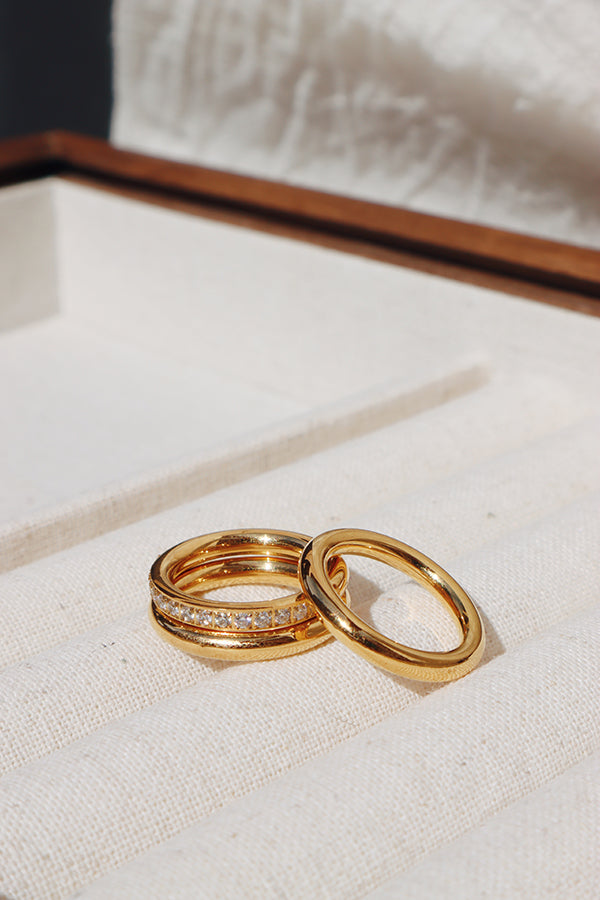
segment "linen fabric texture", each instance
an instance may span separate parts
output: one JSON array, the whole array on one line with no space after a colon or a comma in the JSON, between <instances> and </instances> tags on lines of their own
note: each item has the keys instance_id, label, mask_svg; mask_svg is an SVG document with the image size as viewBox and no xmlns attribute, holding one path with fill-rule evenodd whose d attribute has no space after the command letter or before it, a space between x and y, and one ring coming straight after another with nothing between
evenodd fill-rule
<instances>
[{"instance_id":1,"label":"linen fabric texture","mask_svg":"<svg viewBox=\"0 0 600 900\"><path fill-rule=\"evenodd\" d=\"M73 238L61 275L61 308L55 319L3 334L3 346L40 348L43 334L62 332L67 354L70 328L100 332L106 319L147 347L186 354L197 350L199 333L222 333L234 314L244 326L226 344L232 382L248 382L249 346L264 346L264 323L275 349L257 362L258 378L278 385L273 373L289 375L300 408L294 415L231 437L231 456L221 459L206 432L194 453L140 471L136 488L116 479L97 492L74 493L68 455L46 500L44 531L36 520L6 533L11 547L20 535L19 566L5 547L0 578L0 893L19 900L113 897L360 897L433 883L447 898L464 897L464 882L451 880L454 848L482 848L474 883L507 891L518 882L524 863L506 822L522 820L522 846L535 845L541 885L569 885L581 856L594 841L598 822L590 805L577 803L600 748L597 666L600 517L598 320L387 266L88 194L71 187L54 197ZM193 535L229 528L263 527L315 533L345 524L388 532L433 557L468 590L483 615L489 641L482 664L462 681L446 686L420 685L383 673L335 642L287 659L245 665L190 658L161 641L147 623L148 570L159 552ZM425 649L449 649L456 640L454 625L437 600L399 573L361 558L350 558L352 599L359 612L389 635ZM548 831L549 870L538 843L543 815L551 808L568 811L571 837L561 842L554 824ZM30 381L10 383L25 412L33 381L36 404L50 370L32 351ZM323 332L305 354L295 353L310 329L304 320L290 337L301 304L322 318ZM574 897L593 897L596 870L586 855ZM16 474L42 473L45 457L33 443ZM190 267L165 315L172 262ZM60 380L48 386L48 417L65 401ZM107 255L125 228L136 232L127 253ZM117 370L106 380L109 400L119 406ZM226 351L217 341L205 351L213 366ZM163 247L140 273L143 247ZM234 251L242 269L231 273L221 262ZM167 351L154 361L157 376L172 363ZM86 405L73 406L73 416L86 427ZM152 381L138 401L152 409ZM69 508L55 502L61 491L72 493ZM230 480L229 460L247 460ZM236 411L224 404L221 424ZM337 335L337 355L324 353ZM23 484L10 485L15 504ZM90 286L85 271L99 272Z\"/></svg>"},{"instance_id":2,"label":"linen fabric texture","mask_svg":"<svg viewBox=\"0 0 600 900\"><path fill-rule=\"evenodd\" d=\"M448 478L351 516L353 522L397 534L430 551L471 593L489 629L485 663L463 682L440 688L411 684L383 673L335 643L293 658L248 666L189 659L163 643L146 626L145 585L128 590L126 575L135 557L150 551L148 534L204 522L231 519L233 505L245 519L248 505L270 521L301 513L293 484L311 484L311 498L321 496L323 512L306 503L302 527L324 522L327 500L344 457L370 469L365 452L370 436L104 537L85 547L88 569L73 559L70 572L84 612L98 607L98 590L132 611L110 623L115 607L101 607L105 622L87 634L84 617L71 640L48 636L51 647L1 674L10 752L0 786L0 870L13 897L88 896L272 896L283 890L290 896L362 896L383 881L585 759L599 745L594 678L600 632L594 607L597 603L598 475L568 479L577 452L583 464L599 436L596 422L569 426L554 437L535 488L541 441L486 459L466 470L456 461ZM451 646L454 631L427 595L390 570L370 572L368 562L354 562L356 602L381 628L422 646ZM40 570L67 564L72 550L14 572L41 585ZM110 559L114 577L100 586L92 558ZM20 656L28 658L25 632ZM501 488L513 484L512 500Z\"/></svg>"},{"instance_id":3,"label":"linen fabric texture","mask_svg":"<svg viewBox=\"0 0 600 900\"><path fill-rule=\"evenodd\" d=\"M453 893L502 900L521 897L543 900L550 897L592 897L600 876L600 862L597 851L600 834L600 754L594 753L583 762L574 766L561 776L501 812L457 841L453 841L399 878L395 878L369 895L369 900L388 900L400 896L409 900L426 897L434 900L448 896L449 885ZM499 867L493 863L500 847L512 861L509 867ZM559 846L563 849L558 855L547 850Z\"/></svg>"}]
</instances>

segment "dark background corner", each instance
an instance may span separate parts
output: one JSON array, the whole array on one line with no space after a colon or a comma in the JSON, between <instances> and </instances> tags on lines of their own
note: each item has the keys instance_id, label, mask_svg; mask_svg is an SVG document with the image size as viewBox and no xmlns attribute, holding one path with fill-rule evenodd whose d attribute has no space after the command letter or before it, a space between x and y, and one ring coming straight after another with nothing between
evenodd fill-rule
<instances>
[{"instance_id":1,"label":"dark background corner","mask_svg":"<svg viewBox=\"0 0 600 900\"><path fill-rule=\"evenodd\" d=\"M112 104L111 0L0 0L0 139L54 129L69 130L102 137L108 137Z\"/></svg>"}]
</instances>

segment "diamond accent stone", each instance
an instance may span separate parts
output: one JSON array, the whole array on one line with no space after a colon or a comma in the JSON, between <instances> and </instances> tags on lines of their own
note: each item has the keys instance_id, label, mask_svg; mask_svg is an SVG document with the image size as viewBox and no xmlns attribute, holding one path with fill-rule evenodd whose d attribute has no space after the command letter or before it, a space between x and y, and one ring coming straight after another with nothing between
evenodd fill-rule
<instances>
[{"instance_id":1,"label":"diamond accent stone","mask_svg":"<svg viewBox=\"0 0 600 900\"><path fill-rule=\"evenodd\" d=\"M226 628L231 626L232 617L230 613L223 611L218 611L215 615L214 620L217 628Z\"/></svg>"},{"instance_id":2,"label":"diamond accent stone","mask_svg":"<svg viewBox=\"0 0 600 900\"><path fill-rule=\"evenodd\" d=\"M271 627L272 618L272 614L270 610L260 610L255 612L254 617L254 627L259 629L263 629Z\"/></svg>"},{"instance_id":3,"label":"diamond accent stone","mask_svg":"<svg viewBox=\"0 0 600 900\"><path fill-rule=\"evenodd\" d=\"M250 628L252 623L252 615L251 611L243 611L235 614L234 619L235 627L241 630L245 630Z\"/></svg>"},{"instance_id":4,"label":"diamond accent stone","mask_svg":"<svg viewBox=\"0 0 600 900\"><path fill-rule=\"evenodd\" d=\"M194 620L196 624L202 627L208 628L212 627L212 612L208 610L196 610Z\"/></svg>"},{"instance_id":5,"label":"diamond accent stone","mask_svg":"<svg viewBox=\"0 0 600 900\"><path fill-rule=\"evenodd\" d=\"M285 625L290 623L291 617L291 611L288 607L284 609L279 609L274 612L274 620L276 625Z\"/></svg>"},{"instance_id":6,"label":"diamond accent stone","mask_svg":"<svg viewBox=\"0 0 600 900\"><path fill-rule=\"evenodd\" d=\"M152 600L156 607L167 615L184 623L198 626L202 628L233 629L244 631L252 629L263 630L298 623L314 615L312 608L307 602L298 603L292 606L274 610L267 609L243 610L236 612L232 610L219 610L215 612L207 609L200 609L195 606L174 600L151 587Z\"/></svg>"},{"instance_id":7,"label":"diamond accent stone","mask_svg":"<svg viewBox=\"0 0 600 900\"><path fill-rule=\"evenodd\" d=\"M294 621L297 622L304 620L307 616L308 612L307 605L306 603L302 603L297 605L294 609Z\"/></svg>"}]
</instances>

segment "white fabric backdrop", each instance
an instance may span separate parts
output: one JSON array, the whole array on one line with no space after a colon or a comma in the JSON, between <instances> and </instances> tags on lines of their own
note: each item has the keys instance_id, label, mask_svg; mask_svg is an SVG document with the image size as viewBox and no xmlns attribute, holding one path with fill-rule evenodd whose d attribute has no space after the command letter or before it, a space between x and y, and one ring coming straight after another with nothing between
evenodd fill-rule
<instances>
[{"instance_id":1,"label":"white fabric backdrop","mask_svg":"<svg viewBox=\"0 0 600 900\"><path fill-rule=\"evenodd\" d=\"M524 0L438 0L434 6L414 0L303 0L291 4L266 0L117 0L114 13L115 99L112 138L117 144L152 153L429 212L600 247L600 54L600 8L594 0L531 3Z\"/></svg>"}]
</instances>

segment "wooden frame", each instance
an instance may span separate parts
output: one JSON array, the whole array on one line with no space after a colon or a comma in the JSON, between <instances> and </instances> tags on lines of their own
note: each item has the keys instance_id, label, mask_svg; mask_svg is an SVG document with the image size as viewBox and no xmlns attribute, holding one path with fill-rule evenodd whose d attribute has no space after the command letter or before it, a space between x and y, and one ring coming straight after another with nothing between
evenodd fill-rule
<instances>
[{"instance_id":1,"label":"wooden frame","mask_svg":"<svg viewBox=\"0 0 600 900\"><path fill-rule=\"evenodd\" d=\"M600 251L355 199L148 156L116 148L104 140L63 132L50 132L42 134L0 142L0 184L4 185L54 175L184 211L294 238L464 281L600 316Z\"/></svg>"}]
</instances>

